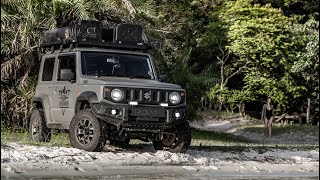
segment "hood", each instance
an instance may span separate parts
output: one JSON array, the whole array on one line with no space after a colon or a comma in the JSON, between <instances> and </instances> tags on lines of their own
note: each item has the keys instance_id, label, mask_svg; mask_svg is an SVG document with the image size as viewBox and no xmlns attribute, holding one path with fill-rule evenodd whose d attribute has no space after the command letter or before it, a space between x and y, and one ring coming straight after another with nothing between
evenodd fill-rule
<instances>
[{"instance_id":1,"label":"hood","mask_svg":"<svg viewBox=\"0 0 320 180\"><path fill-rule=\"evenodd\" d=\"M169 89L182 89L181 86L175 84L160 82L156 80L152 80L135 78L129 79L131 78L125 77L91 77L87 76L80 79L81 84L85 84L91 85L96 84L102 84L108 86L108 85L113 86L126 87L145 88L150 88ZM87 83L84 83L84 81L87 81Z\"/></svg>"}]
</instances>

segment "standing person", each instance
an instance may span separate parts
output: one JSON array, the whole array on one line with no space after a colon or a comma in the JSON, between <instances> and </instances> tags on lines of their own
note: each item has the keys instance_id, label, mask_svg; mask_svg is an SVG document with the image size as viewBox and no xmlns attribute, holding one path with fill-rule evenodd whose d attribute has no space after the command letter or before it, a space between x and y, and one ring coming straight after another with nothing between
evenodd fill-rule
<instances>
[{"instance_id":1,"label":"standing person","mask_svg":"<svg viewBox=\"0 0 320 180\"><path fill-rule=\"evenodd\" d=\"M272 101L273 100L269 97L268 96L267 103L263 105L262 112L261 121L262 119L264 121L266 136L268 132L268 137L271 138L272 124L272 123L274 119L274 110Z\"/></svg>"}]
</instances>

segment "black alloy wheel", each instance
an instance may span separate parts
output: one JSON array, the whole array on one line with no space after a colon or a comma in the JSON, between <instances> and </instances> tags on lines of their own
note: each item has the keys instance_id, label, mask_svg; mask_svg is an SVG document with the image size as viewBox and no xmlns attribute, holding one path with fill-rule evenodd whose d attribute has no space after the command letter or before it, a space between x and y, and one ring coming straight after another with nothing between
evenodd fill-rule
<instances>
[{"instance_id":1,"label":"black alloy wheel","mask_svg":"<svg viewBox=\"0 0 320 180\"><path fill-rule=\"evenodd\" d=\"M33 108L31 114L30 119L29 130L30 136L32 141L41 142L49 142L51 138L51 129L50 129L47 127L44 113L43 109Z\"/></svg>"},{"instance_id":2,"label":"black alloy wheel","mask_svg":"<svg viewBox=\"0 0 320 180\"><path fill-rule=\"evenodd\" d=\"M102 150L105 145L106 141L106 123L100 120L94 115L92 111L86 110L81 110L75 115L70 124L69 135L70 141L72 146L76 148L88 151L93 151L97 152Z\"/></svg>"},{"instance_id":3,"label":"black alloy wheel","mask_svg":"<svg viewBox=\"0 0 320 180\"><path fill-rule=\"evenodd\" d=\"M153 141L153 145L156 150L164 150L175 153L185 153L188 149L190 147L192 134L191 136L191 131L189 123L187 121L183 123L178 125L172 129L165 132L161 141Z\"/></svg>"}]
</instances>

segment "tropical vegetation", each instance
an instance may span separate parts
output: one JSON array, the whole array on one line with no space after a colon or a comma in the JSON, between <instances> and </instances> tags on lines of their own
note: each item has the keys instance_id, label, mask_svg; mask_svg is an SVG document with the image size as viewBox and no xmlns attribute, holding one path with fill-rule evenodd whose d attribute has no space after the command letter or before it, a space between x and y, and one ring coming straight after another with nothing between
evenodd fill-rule
<instances>
[{"instance_id":1,"label":"tropical vegetation","mask_svg":"<svg viewBox=\"0 0 320 180\"><path fill-rule=\"evenodd\" d=\"M272 97L278 110L301 113L306 111L307 98L311 99L311 113L313 120L318 116L319 90L319 17L318 9L319 1L293 0L280 1L276 0L180 0L174 1L142 0L16 0L1 0L1 126L18 127L25 127L27 123L30 109L30 101L36 85L39 62L39 41L42 31L68 25L72 20L81 19L97 19L110 26L116 23L125 22L140 24L144 26L146 38L160 40L164 46L159 50L154 50L150 52L156 57L156 66L161 73L167 75L169 82L176 83L186 89L191 120L195 118L198 112L206 110L238 112L244 113L245 103L264 101L268 95Z\"/></svg>"}]
</instances>

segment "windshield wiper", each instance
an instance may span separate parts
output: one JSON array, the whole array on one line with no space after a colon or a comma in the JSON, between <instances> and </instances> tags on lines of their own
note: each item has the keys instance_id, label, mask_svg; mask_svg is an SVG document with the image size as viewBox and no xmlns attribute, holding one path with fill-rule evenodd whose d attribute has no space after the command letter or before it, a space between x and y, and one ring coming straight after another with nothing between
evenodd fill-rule
<instances>
[{"instance_id":1,"label":"windshield wiper","mask_svg":"<svg viewBox=\"0 0 320 180\"><path fill-rule=\"evenodd\" d=\"M130 79L136 78L147 79L152 79L150 78L152 77L148 76L139 75L133 76L134 75L130 76Z\"/></svg>"},{"instance_id":2,"label":"windshield wiper","mask_svg":"<svg viewBox=\"0 0 320 180\"><path fill-rule=\"evenodd\" d=\"M103 73L105 74L100 74L100 76L109 76L112 77L110 76L115 77L127 77L125 75L119 74Z\"/></svg>"}]
</instances>

